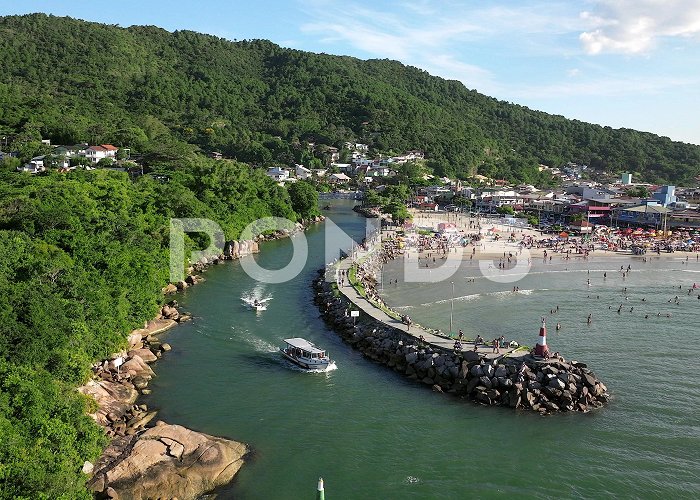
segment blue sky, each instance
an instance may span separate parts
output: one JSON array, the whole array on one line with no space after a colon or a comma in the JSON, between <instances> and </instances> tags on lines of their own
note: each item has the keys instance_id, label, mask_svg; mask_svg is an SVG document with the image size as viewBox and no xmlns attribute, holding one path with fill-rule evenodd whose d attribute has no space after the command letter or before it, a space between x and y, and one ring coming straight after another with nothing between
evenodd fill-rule
<instances>
[{"instance_id":1,"label":"blue sky","mask_svg":"<svg viewBox=\"0 0 700 500\"><path fill-rule=\"evenodd\" d=\"M330 0L242 1L122 0L109 2L96 0L24 0L20 2L0 0L0 15L42 12L125 26L136 24L156 25L169 30L190 29L231 39L266 38L284 46L317 52L348 55L364 58L391 58L427 70L432 74L461 81L468 87L494 97L552 113L604 125L649 131L687 142L700 143L700 0L494 0L489 2L473 0Z\"/></svg>"}]
</instances>

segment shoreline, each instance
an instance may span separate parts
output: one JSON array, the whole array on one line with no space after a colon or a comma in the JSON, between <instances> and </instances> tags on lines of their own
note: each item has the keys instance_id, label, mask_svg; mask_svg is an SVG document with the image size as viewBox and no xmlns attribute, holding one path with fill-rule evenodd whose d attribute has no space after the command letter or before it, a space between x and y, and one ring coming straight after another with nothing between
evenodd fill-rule
<instances>
[{"instance_id":1,"label":"shoreline","mask_svg":"<svg viewBox=\"0 0 700 500\"><path fill-rule=\"evenodd\" d=\"M500 406L518 410L531 410L543 415L564 412L587 412L605 405L610 398L606 387L584 363L569 361L558 355L547 360L534 358L528 354L516 352L490 359L475 352L469 351L459 353L415 338L410 332L385 323L365 314L361 316L361 321L356 323L346 312L354 305L349 298L341 294L324 277L326 270L321 270L312 285L316 296L315 301L326 323L348 344L369 359L382 364L416 382L431 387L434 392L446 393L487 406Z\"/></svg>"},{"instance_id":2,"label":"shoreline","mask_svg":"<svg viewBox=\"0 0 700 500\"><path fill-rule=\"evenodd\" d=\"M494 339L492 344L477 339L471 342L444 336L433 330L418 326L411 332L412 321L406 316L399 316L385 305L375 289L377 268L397 256L398 240L392 237L385 239L381 237L370 240L364 254L358 251L320 271L312 285L316 295L316 302L325 320L342 339L371 359L380 362L412 379L430 386L437 392L446 392L484 404L534 410L543 414L574 411L586 412L604 405L610 398L606 387L585 364L574 361L567 362L559 353L549 354L549 348L540 346L528 352L502 339ZM349 311L360 309L360 323L350 316ZM546 338L544 319L539 337ZM465 348L464 343L474 346Z\"/></svg>"},{"instance_id":3,"label":"shoreline","mask_svg":"<svg viewBox=\"0 0 700 500\"><path fill-rule=\"evenodd\" d=\"M251 451L250 445L233 440L197 432L179 425L172 425L156 419L157 412L138 402L138 396L150 394L148 383L156 374L149 366L172 348L155 337L192 317L179 311L177 301L172 300L162 306L159 314L142 328L133 330L126 338L129 349L112 354L109 358L93 364L93 377L77 390L97 403L97 410L91 416L111 440L96 463L85 462L83 470L89 477L86 487L96 495L113 498L138 494L142 497L195 498L224 486L231 482ZM206 281L194 272L204 273L210 265L217 265L226 260L235 260L259 252L258 242L283 239L325 221L324 215L298 225L295 231L284 231L250 240L226 242L224 253L213 258L204 258L190 266L186 279L176 284L170 283L161 289L164 297Z\"/></svg>"},{"instance_id":4,"label":"shoreline","mask_svg":"<svg viewBox=\"0 0 700 500\"><path fill-rule=\"evenodd\" d=\"M556 239L557 235L551 234L543 234L534 228L509 226L499 222L504 220L497 218L475 218L453 213L420 212L414 209L410 209L414 226L418 229L428 229L437 231L440 223L455 224L456 235L481 236L481 241L463 247L462 260L470 260L471 252L476 248L475 260L497 259L503 256L503 252L510 253L517 257L520 247L519 242L526 238L536 241ZM571 258L590 259L597 257L622 258L669 258L694 260L700 263L700 251L690 251L676 250L672 252L663 251L659 253L649 251L641 255L634 254L631 249L610 250L598 248L592 250L587 254L575 252L576 246L573 242L580 242L581 236L563 239L557 248L533 247L526 247L530 259L542 259L551 257L555 260L567 260L566 256L560 249L573 250L567 255ZM514 235L514 241L507 240Z\"/></svg>"}]
</instances>

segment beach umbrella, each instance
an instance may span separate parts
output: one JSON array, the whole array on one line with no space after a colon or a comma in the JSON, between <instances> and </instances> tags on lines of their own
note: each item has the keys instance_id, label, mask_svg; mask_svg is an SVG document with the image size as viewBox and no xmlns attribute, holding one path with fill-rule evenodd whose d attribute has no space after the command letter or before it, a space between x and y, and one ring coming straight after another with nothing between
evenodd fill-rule
<instances>
[{"instance_id":1,"label":"beach umbrella","mask_svg":"<svg viewBox=\"0 0 700 500\"><path fill-rule=\"evenodd\" d=\"M566 232L562 232L558 235L562 238L568 238L569 236L570 235Z\"/></svg>"}]
</instances>

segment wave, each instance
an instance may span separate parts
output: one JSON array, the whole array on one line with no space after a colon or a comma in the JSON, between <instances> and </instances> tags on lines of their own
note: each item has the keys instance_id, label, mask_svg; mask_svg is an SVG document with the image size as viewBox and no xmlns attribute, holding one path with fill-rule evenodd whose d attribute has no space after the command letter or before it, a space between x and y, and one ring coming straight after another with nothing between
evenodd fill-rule
<instances>
[{"instance_id":1,"label":"wave","mask_svg":"<svg viewBox=\"0 0 700 500\"><path fill-rule=\"evenodd\" d=\"M454 298L455 301L468 301L478 299L482 294L476 293L478 294L472 294L463 296L455 297ZM439 304L450 303L452 299L445 299L432 302L420 304L422 306L429 306L435 304Z\"/></svg>"},{"instance_id":2,"label":"wave","mask_svg":"<svg viewBox=\"0 0 700 500\"><path fill-rule=\"evenodd\" d=\"M271 343L253 334L248 330L244 330L234 338L240 340L249 345L253 347L255 351L260 352L267 353L271 353L279 351L279 348ZM235 331L235 327L232 326L231 329Z\"/></svg>"},{"instance_id":3,"label":"wave","mask_svg":"<svg viewBox=\"0 0 700 500\"><path fill-rule=\"evenodd\" d=\"M527 295L531 295L536 292L545 291L550 290L546 288L540 289L523 289L515 291L508 290L493 292L472 294L456 297L454 297L454 301L469 301L476 300L483 297L495 297L499 298L512 296L514 294ZM421 305L419 306L426 307L437 304L443 304L450 303L453 299L443 299L437 301L419 304ZM415 306L405 306L395 309L403 309L412 308Z\"/></svg>"}]
</instances>

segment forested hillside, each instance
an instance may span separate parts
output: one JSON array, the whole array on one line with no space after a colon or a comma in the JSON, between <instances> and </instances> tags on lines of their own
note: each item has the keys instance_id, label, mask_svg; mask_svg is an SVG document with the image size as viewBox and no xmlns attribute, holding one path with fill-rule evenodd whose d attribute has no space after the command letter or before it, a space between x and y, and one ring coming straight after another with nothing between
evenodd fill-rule
<instances>
[{"instance_id":1,"label":"forested hillside","mask_svg":"<svg viewBox=\"0 0 700 500\"><path fill-rule=\"evenodd\" d=\"M381 151L417 148L425 150L436 172L464 176L476 173L527 181L539 162L555 167L572 160L611 172L631 171L647 181L693 184L700 171L700 147L676 142L651 134L625 129L615 130L555 116L496 100L467 89L461 83L434 77L423 71L389 60L368 60L315 54L282 48L267 41L231 41L186 31L170 33L155 27L123 28L43 15L0 18L0 134L34 130L58 143L112 143L142 152L172 137L258 165L289 164L301 155L300 141L307 141L339 146L345 139L366 142Z\"/></svg>"},{"instance_id":2,"label":"forested hillside","mask_svg":"<svg viewBox=\"0 0 700 500\"><path fill-rule=\"evenodd\" d=\"M228 238L238 237L242 229L256 218L272 215L297 219L289 194L258 169L229 161L217 161L191 155L179 158L177 168L159 167L170 175L166 183L145 175L133 181L126 173L102 170L33 176L10 171L0 172L0 351L0 498L63 498L67 500L90 497L83 484L88 477L80 473L84 461L97 459L106 441L103 431L87 416L87 401L74 389L89 376L91 364L124 346L127 333L155 316L163 299L161 289L168 281L169 218L174 217L205 217L220 223ZM188 240L188 247L206 248L206 241Z\"/></svg>"}]
</instances>

